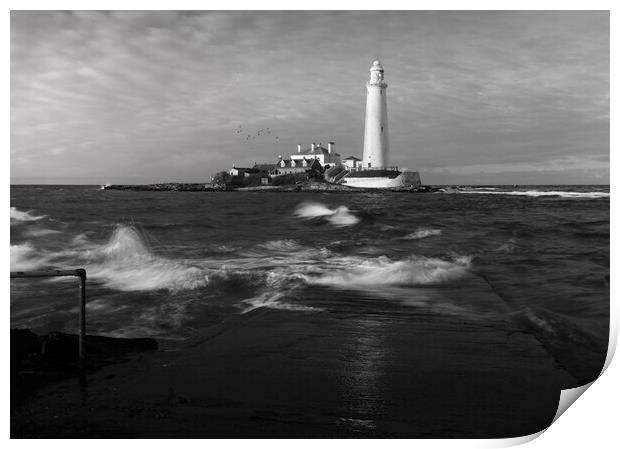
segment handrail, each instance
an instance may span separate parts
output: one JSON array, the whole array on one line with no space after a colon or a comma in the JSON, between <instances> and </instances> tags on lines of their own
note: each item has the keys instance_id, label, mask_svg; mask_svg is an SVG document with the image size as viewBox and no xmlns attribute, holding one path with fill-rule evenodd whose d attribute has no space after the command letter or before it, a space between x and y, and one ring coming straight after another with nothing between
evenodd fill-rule
<instances>
[{"instance_id":1,"label":"handrail","mask_svg":"<svg viewBox=\"0 0 620 449\"><path fill-rule=\"evenodd\" d=\"M79 329L79 346L78 350L80 362L84 362L86 357L86 269L76 269L74 270L62 270L36 271L26 272L22 271L10 272L10 278L29 278L74 276L80 278L80 306Z\"/></svg>"}]
</instances>

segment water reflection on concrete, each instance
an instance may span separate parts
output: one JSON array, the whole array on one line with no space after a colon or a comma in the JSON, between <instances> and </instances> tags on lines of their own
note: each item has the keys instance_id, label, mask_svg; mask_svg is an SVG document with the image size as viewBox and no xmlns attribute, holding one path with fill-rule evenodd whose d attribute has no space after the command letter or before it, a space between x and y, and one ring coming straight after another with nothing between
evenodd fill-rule
<instances>
[{"instance_id":1,"label":"water reflection on concrete","mask_svg":"<svg viewBox=\"0 0 620 449\"><path fill-rule=\"evenodd\" d=\"M383 321L379 318L366 316L353 319L346 324L346 331L350 337L347 341L349 347L343 348L343 354L342 377L343 381L342 404L342 416L337 423L353 430L362 432L375 429L376 425L376 419L383 414L385 405L382 383L387 355Z\"/></svg>"}]
</instances>

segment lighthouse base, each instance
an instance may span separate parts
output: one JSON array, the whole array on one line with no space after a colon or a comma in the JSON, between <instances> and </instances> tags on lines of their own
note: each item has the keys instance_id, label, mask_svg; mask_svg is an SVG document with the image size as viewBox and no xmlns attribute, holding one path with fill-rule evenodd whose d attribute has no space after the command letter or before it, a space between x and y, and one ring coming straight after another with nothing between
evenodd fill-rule
<instances>
[{"instance_id":1,"label":"lighthouse base","mask_svg":"<svg viewBox=\"0 0 620 449\"><path fill-rule=\"evenodd\" d=\"M351 172L342 180L342 184L352 187L367 188L387 188L410 187L419 187L421 183L419 172L415 171L381 170L375 170L369 169L367 170Z\"/></svg>"}]
</instances>

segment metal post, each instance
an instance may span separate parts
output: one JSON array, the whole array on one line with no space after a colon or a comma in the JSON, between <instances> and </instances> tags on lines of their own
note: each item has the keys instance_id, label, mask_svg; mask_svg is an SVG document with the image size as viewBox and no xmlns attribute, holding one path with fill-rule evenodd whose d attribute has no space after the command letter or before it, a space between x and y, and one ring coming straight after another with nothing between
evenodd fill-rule
<instances>
[{"instance_id":1,"label":"metal post","mask_svg":"<svg viewBox=\"0 0 620 449\"><path fill-rule=\"evenodd\" d=\"M75 270L57 270L43 271L21 272L23 271L9 273L11 278L27 278L50 277L75 276L80 278L80 305L79 328L79 358L83 367L86 357L86 273L85 269L77 269Z\"/></svg>"},{"instance_id":2,"label":"metal post","mask_svg":"<svg viewBox=\"0 0 620 449\"><path fill-rule=\"evenodd\" d=\"M80 290L81 294L80 303L79 334L79 357L82 362L84 362L86 358L86 271L83 269L76 270L76 275L80 277Z\"/></svg>"}]
</instances>

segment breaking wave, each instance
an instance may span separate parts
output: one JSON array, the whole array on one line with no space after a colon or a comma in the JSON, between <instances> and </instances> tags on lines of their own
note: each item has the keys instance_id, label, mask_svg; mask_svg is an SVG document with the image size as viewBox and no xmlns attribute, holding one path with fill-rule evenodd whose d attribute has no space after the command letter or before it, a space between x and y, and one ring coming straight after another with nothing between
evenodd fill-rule
<instances>
[{"instance_id":1,"label":"breaking wave","mask_svg":"<svg viewBox=\"0 0 620 449\"><path fill-rule=\"evenodd\" d=\"M319 274L309 274L304 277L307 283L336 287L343 287L355 289L366 289L373 286L398 285L405 286L430 285L453 281L461 278L468 274L471 263L471 257L467 256L456 257L451 261L444 260L437 258L430 258L419 256L412 256L406 259L394 261L384 256L373 259L368 259L357 257L346 257L332 261L339 266Z\"/></svg>"},{"instance_id":2,"label":"breaking wave","mask_svg":"<svg viewBox=\"0 0 620 449\"><path fill-rule=\"evenodd\" d=\"M150 248L144 235L132 226L118 226L105 243L93 243L82 233L72 240L74 246L56 253L39 252L29 243L11 246L11 270L33 270L45 265L64 266L68 260L72 264L81 263L87 270L89 279L95 280L112 289L129 292L162 290L177 291L212 287L216 289L253 288L267 288L271 292L289 292L304 284L354 288L388 285L426 285L452 281L466 274L470 266L471 257L457 257L450 260L418 256L411 256L402 260L392 260L384 256L375 257L359 256L339 257L326 248L304 245L293 239L267 241L241 253L240 257L230 258L171 259L157 254ZM278 297L258 295L250 301L255 305L263 303L270 307L290 308ZM434 229L420 229L404 238L422 238L441 233Z\"/></svg>"},{"instance_id":3,"label":"breaking wave","mask_svg":"<svg viewBox=\"0 0 620 449\"><path fill-rule=\"evenodd\" d=\"M581 192L559 191L542 191L538 190L518 191L497 191L468 189L466 190L459 190L458 193L471 194L491 194L500 195L523 196L537 197L546 196L556 196L564 198L588 198L592 199L599 198L606 198L610 197L610 192L597 191L591 192Z\"/></svg>"},{"instance_id":4,"label":"breaking wave","mask_svg":"<svg viewBox=\"0 0 620 449\"><path fill-rule=\"evenodd\" d=\"M432 236L440 235L442 231L439 229L420 228L414 232L407 235L403 237L403 239L412 240L420 239Z\"/></svg>"},{"instance_id":5,"label":"breaking wave","mask_svg":"<svg viewBox=\"0 0 620 449\"><path fill-rule=\"evenodd\" d=\"M37 269L44 265L47 260L45 256L40 253L29 243L14 245L10 245L10 267L11 271L25 271Z\"/></svg>"},{"instance_id":6,"label":"breaking wave","mask_svg":"<svg viewBox=\"0 0 620 449\"><path fill-rule=\"evenodd\" d=\"M299 243L292 239L285 239L281 240L274 240L259 244L258 247L272 251L280 251L278 252L287 251L297 251L303 248Z\"/></svg>"},{"instance_id":7,"label":"breaking wave","mask_svg":"<svg viewBox=\"0 0 620 449\"><path fill-rule=\"evenodd\" d=\"M31 214L32 211L22 211L14 207L10 207L10 219L12 224L14 223L34 221L39 220L46 217L45 215L40 216L36 216Z\"/></svg>"},{"instance_id":8,"label":"breaking wave","mask_svg":"<svg viewBox=\"0 0 620 449\"><path fill-rule=\"evenodd\" d=\"M166 289L174 291L179 290L200 288L208 285L208 276L202 269L182 261L168 259L155 255L146 244L143 238L135 228L126 226L118 226L109 241L102 245L93 247L88 253L88 260L87 269L89 277L99 280L109 287L124 291L142 291Z\"/></svg>"},{"instance_id":9,"label":"breaking wave","mask_svg":"<svg viewBox=\"0 0 620 449\"><path fill-rule=\"evenodd\" d=\"M303 219L315 219L320 218L324 219L333 225L339 227L349 226L357 224L360 221L358 217L351 213L347 206L342 206L332 209L320 203L307 202L301 204L295 212L295 215Z\"/></svg>"},{"instance_id":10,"label":"breaking wave","mask_svg":"<svg viewBox=\"0 0 620 449\"><path fill-rule=\"evenodd\" d=\"M61 231L51 229L43 228L41 229L31 229L24 232L24 234L33 237L40 237L48 235L57 234L61 233Z\"/></svg>"},{"instance_id":11,"label":"breaking wave","mask_svg":"<svg viewBox=\"0 0 620 449\"><path fill-rule=\"evenodd\" d=\"M281 300L286 297L284 293L279 293L265 292L255 297L244 300L243 303L249 305L241 313L246 313L256 309L264 307L273 309L294 311L313 312L321 311L323 309L297 304L288 303Z\"/></svg>"}]
</instances>

